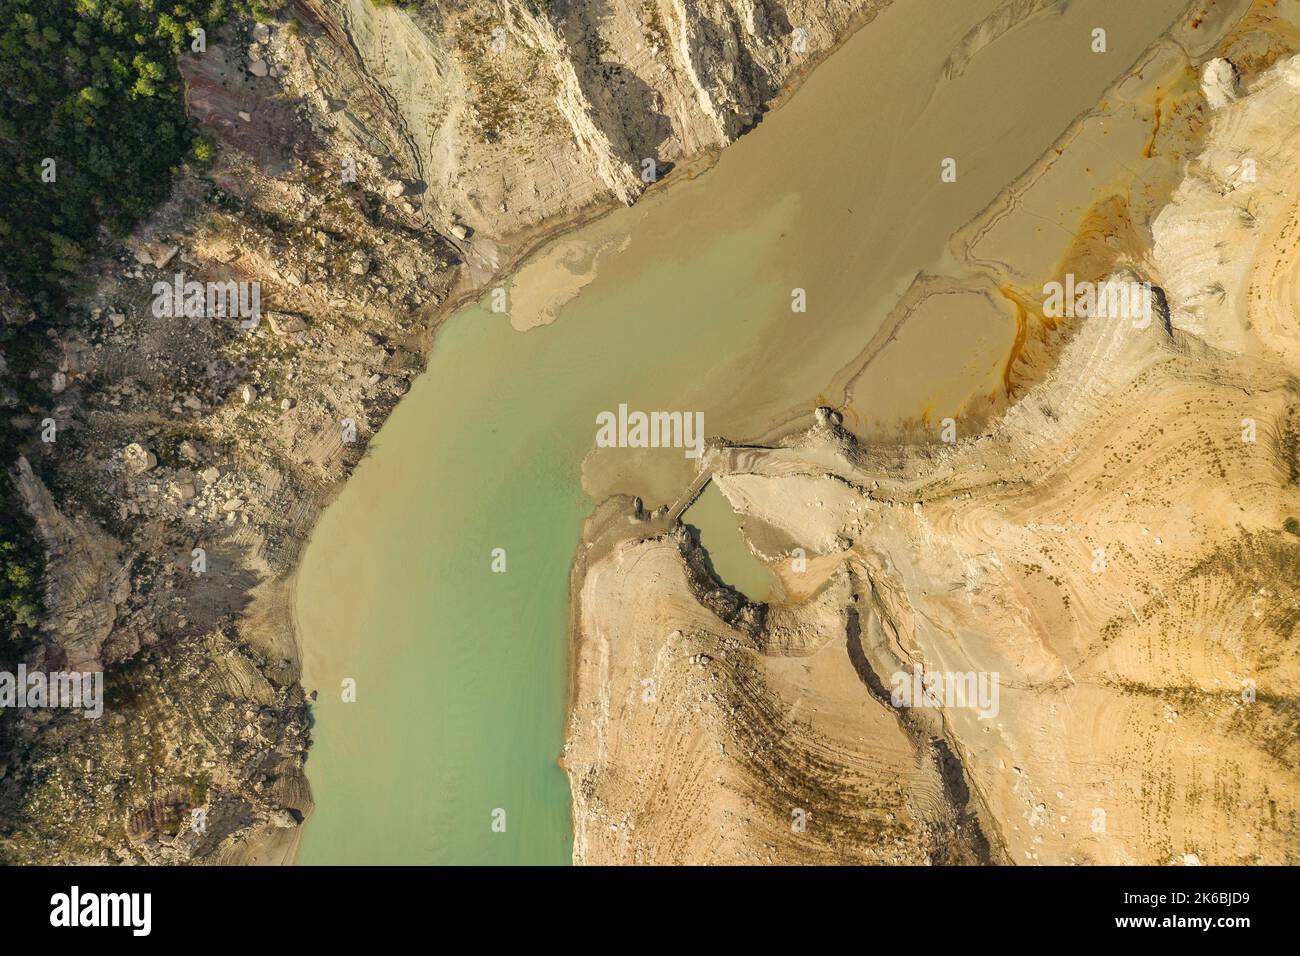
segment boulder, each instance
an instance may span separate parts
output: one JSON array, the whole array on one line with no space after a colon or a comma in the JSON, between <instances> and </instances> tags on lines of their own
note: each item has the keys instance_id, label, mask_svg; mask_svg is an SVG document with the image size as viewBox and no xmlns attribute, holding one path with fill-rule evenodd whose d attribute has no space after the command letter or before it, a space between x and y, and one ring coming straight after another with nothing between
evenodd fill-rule
<instances>
[{"instance_id":1,"label":"boulder","mask_svg":"<svg viewBox=\"0 0 1300 956\"><path fill-rule=\"evenodd\" d=\"M266 316L273 332L278 335L286 335L306 330L307 326L305 322L296 316L287 313L269 312Z\"/></svg>"},{"instance_id":2,"label":"boulder","mask_svg":"<svg viewBox=\"0 0 1300 956\"><path fill-rule=\"evenodd\" d=\"M815 418L818 425L825 427L837 427L841 425L843 420L842 414L836 410L826 406L818 406L815 411Z\"/></svg>"},{"instance_id":3,"label":"boulder","mask_svg":"<svg viewBox=\"0 0 1300 956\"><path fill-rule=\"evenodd\" d=\"M1201 80L1201 88L1211 109L1219 109L1237 100L1238 72L1236 68L1229 60L1220 57L1207 61L1202 69Z\"/></svg>"},{"instance_id":4,"label":"boulder","mask_svg":"<svg viewBox=\"0 0 1300 956\"><path fill-rule=\"evenodd\" d=\"M292 828L297 826L298 822L289 810L281 808L274 811L270 814L269 821L274 827L281 828Z\"/></svg>"},{"instance_id":5,"label":"boulder","mask_svg":"<svg viewBox=\"0 0 1300 956\"><path fill-rule=\"evenodd\" d=\"M138 474L153 469L157 464L156 455L139 442L132 442L123 449L123 460L130 472Z\"/></svg>"},{"instance_id":6,"label":"boulder","mask_svg":"<svg viewBox=\"0 0 1300 956\"><path fill-rule=\"evenodd\" d=\"M185 476L178 476L176 479L168 483L167 491L170 496L178 499L183 502L187 502L196 497L196 490L192 478Z\"/></svg>"}]
</instances>

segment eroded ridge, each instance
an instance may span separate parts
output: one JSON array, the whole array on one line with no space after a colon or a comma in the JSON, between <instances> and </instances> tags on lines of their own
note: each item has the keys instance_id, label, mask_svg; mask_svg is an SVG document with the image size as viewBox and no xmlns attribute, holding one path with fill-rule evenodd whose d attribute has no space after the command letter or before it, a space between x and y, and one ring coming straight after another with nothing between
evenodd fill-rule
<instances>
[{"instance_id":1,"label":"eroded ridge","mask_svg":"<svg viewBox=\"0 0 1300 956\"><path fill-rule=\"evenodd\" d=\"M774 447L711 446L702 463L738 514L751 548L781 580L772 603L752 610L701 573L689 539L666 517L610 500L587 526L587 551L575 571L575 676L566 764L573 784L578 862L733 862L1294 863L1297 857L1297 624L1300 620L1300 390L1296 360L1297 201L1283 173L1300 160L1300 58L1281 58L1219 100L1202 147L1126 269L1151 284L1153 322L1082 316L1062 336L1049 370L979 433L925 446L861 447L832 409L820 409L813 428Z\"/></svg>"}]
</instances>

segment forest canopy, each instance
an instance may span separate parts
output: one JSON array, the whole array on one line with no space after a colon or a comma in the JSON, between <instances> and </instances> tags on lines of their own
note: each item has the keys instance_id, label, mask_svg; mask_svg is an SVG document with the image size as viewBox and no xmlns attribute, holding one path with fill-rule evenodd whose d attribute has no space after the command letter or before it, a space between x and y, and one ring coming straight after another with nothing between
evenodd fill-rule
<instances>
[{"instance_id":1,"label":"forest canopy","mask_svg":"<svg viewBox=\"0 0 1300 956\"><path fill-rule=\"evenodd\" d=\"M210 34L234 14L266 13L244 0L5 0L0 6L0 159L0 270L14 286L31 296L38 313L57 308L65 281L79 273L102 225L120 233L130 228L167 194L171 176L195 138L185 113L178 55L190 51L198 29Z\"/></svg>"},{"instance_id":2,"label":"forest canopy","mask_svg":"<svg viewBox=\"0 0 1300 956\"><path fill-rule=\"evenodd\" d=\"M172 175L197 138L185 113L178 56L192 50L198 29L210 43L221 25L237 15L268 19L281 0L0 0L0 253L0 294L28 299L38 320L23 328L7 328L0 317L0 367L25 397L33 386L25 374L42 339L41 329L58 325L66 287L80 275L103 226L118 235L127 231L167 195ZM16 440L6 416L0 427L6 454L0 465L0 654L13 651L36 624L41 610L42 554L7 472Z\"/></svg>"}]
</instances>

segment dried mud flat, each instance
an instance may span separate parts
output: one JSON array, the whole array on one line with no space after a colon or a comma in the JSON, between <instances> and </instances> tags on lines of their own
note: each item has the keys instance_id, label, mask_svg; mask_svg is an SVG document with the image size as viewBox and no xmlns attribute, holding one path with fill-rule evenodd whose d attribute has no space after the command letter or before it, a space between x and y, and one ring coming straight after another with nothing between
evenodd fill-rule
<instances>
[{"instance_id":1,"label":"dried mud flat","mask_svg":"<svg viewBox=\"0 0 1300 956\"><path fill-rule=\"evenodd\" d=\"M1167 173L1096 196L1068 256L1038 282L1066 272L1150 281L1153 321L1143 326L1111 317L1048 321L1040 302L1021 295L1023 332L1008 363L1006 407L953 442L868 447L846 431L839 412L821 408L811 429L769 448L712 444L700 466L735 508L752 550L779 575L778 596L756 606L716 579L671 509L645 514L639 501L607 499L588 523L573 577L572 707L564 762L573 788L576 863L1295 863L1297 856L1300 539L1287 519L1300 514L1299 205L1292 186L1300 152L1300 73L1294 8L1257 2L1198 64L1216 54L1231 59L1241 79L1198 89L1193 71L1159 108L1168 125L1146 149ZM894 707L890 679L919 666L927 673L999 674L997 714L958 707ZM1049 156L954 242L968 243L1026 206L1060 154Z\"/></svg>"}]
</instances>

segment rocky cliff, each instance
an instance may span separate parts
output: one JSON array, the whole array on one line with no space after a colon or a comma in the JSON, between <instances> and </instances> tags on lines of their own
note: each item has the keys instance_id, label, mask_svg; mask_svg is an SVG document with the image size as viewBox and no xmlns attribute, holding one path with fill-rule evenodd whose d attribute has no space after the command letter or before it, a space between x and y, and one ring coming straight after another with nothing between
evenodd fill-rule
<instances>
[{"instance_id":1,"label":"rocky cliff","mask_svg":"<svg viewBox=\"0 0 1300 956\"><path fill-rule=\"evenodd\" d=\"M754 124L782 90L885 4L876 0L845 0L829 3L800 0L610 0L606 2L448 2L376 7L368 0L310 0L302 4L355 66L373 99L367 110L346 94L337 101L341 124L356 135L383 141L421 187L413 203L444 232L459 223L496 240L612 200L628 202L677 164L723 146Z\"/></svg>"}]
</instances>

